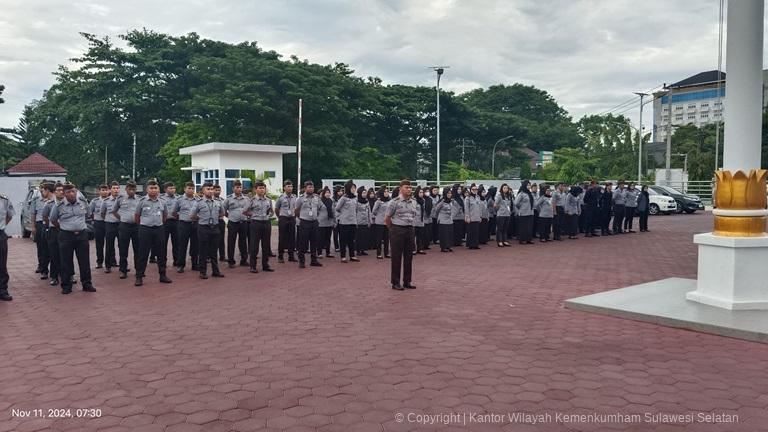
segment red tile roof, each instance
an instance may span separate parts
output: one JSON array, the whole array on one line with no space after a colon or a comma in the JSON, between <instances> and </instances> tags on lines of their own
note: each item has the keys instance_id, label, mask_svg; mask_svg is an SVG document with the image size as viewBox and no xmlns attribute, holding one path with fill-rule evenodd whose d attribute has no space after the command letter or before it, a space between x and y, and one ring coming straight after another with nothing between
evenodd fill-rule
<instances>
[{"instance_id":1,"label":"red tile roof","mask_svg":"<svg viewBox=\"0 0 768 432\"><path fill-rule=\"evenodd\" d=\"M34 174L67 173L66 169L48 159L39 153L35 152L14 166L7 169L7 173L12 174Z\"/></svg>"}]
</instances>

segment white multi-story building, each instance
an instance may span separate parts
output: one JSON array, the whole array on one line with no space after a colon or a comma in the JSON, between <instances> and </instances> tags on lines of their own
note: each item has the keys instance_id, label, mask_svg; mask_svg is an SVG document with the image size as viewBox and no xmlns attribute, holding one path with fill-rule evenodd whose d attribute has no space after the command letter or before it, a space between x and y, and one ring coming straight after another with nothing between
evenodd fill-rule
<instances>
[{"instance_id":1,"label":"white multi-story building","mask_svg":"<svg viewBox=\"0 0 768 432\"><path fill-rule=\"evenodd\" d=\"M671 127L693 124L699 127L711 123L723 121L723 111L726 92L726 73L720 72L720 89L718 98L718 70L711 70L694 75L683 80L669 85L667 89L654 93L653 110L653 142L666 141L671 119ZM766 103L766 85L763 84L763 107ZM763 70L764 83L768 82L768 70ZM671 105L669 98L668 90L671 90Z\"/></svg>"}]
</instances>

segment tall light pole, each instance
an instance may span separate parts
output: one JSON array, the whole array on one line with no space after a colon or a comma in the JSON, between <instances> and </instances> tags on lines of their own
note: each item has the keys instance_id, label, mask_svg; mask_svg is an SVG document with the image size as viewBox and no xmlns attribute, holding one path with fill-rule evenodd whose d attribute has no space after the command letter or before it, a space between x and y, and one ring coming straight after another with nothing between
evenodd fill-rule
<instances>
[{"instance_id":1,"label":"tall light pole","mask_svg":"<svg viewBox=\"0 0 768 432\"><path fill-rule=\"evenodd\" d=\"M495 176L495 162L496 148L498 144L506 140L514 137L514 135L511 135L497 140L493 147L492 154L492 176L496 177Z\"/></svg>"},{"instance_id":2,"label":"tall light pole","mask_svg":"<svg viewBox=\"0 0 768 432\"><path fill-rule=\"evenodd\" d=\"M438 187L440 184L440 112L440 80L443 73L445 69L449 68L449 66L435 66L430 68L437 73L436 98L436 170L436 180Z\"/></svg>"},{"instance_id":3,"label":"tall light pole","mask_svg":"<svg viewBox=\"0 0 768 432\"><path fill-rule=\"evenodd\" d=\"M666 144L666 150L665 173L665 180L667 187L671 181L671 142L673 130L672 123L672 87L670 86L667 92L669 112L668 126Z\"/></svg>"},{"instance_id":4,"label":"tall light pole","mask_svg":"<svg viewBox=\"0 0 768 432\"><path fill-rule=\"evenodd\" d=\"M132 172L132 179L135 183L136 179L136 134L134 131L133 136L133 151Z\"/></svg>"},{"instance_id":5,"label":"tall light pole","mask_svg":"<svg viewBox=\"0 0 768 432\"><path fill-rule=\"evenodd\" d=\"M634 94L638 95L640 98L640 112L639 116L638 137L638 177L637 184L641 184L642 180L642 143L643 133L642 135L643 127L642 123L643 119L643 98L649 94L636 91Z\"/></svg>"}]
</instances>

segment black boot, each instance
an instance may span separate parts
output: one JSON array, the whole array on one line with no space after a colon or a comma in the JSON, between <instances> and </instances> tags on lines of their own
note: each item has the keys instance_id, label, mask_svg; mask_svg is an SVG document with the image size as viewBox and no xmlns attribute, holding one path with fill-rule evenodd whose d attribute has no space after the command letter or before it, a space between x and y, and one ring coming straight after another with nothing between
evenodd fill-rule
<instances>
[{"instance_id":1,"label":"black boot","mask_svg":"<svg viewBox=\"0 0 768 432\"><path fill-rule=\"evenodd\" d=\"M143 286L143 277L137 275L135 281L135 286Z\"/></svg>"},{"instance_id":2,"label":"black boot","mask_svg":"<svg viewBox=\"0 0 768 432\"><path fill-rule=\"evenodd\" d=\"M166 272L167 271L163 270L161 271L160 272L160 276L159 281L162 283L172 283L172 281L171 279L167 277Z\"/></svg>"}]
</instances>

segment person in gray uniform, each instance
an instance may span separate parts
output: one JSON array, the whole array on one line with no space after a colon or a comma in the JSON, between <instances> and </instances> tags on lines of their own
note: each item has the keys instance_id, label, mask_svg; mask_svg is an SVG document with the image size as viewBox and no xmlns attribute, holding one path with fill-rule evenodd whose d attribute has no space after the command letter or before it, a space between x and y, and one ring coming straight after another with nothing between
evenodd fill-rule
<instances>
[{"instance_id":1,"label":"person in gray uniform","mask_svg":"<svg viewBox=\"0 0 768 432\"><path fill-rule=\"evenodd\" d=\"M111 273L111 269L118 266L115 250L115 242L119 235L119 219L113 213L114 207L120 196L120 184L116 181L112 181L110 185L110 194L102 203L100 212L105 223L105 273Z\"/></svg>"},{"instance_id":2,"label":"person in gray uniform","mask_svg":"<svg viewBox=\"0 0 768 432\"><path fill-rule=\"evenodd\" d=\"M77 192L74 185L70 184L63 185L64 199L52 208L50 216L50 223L59 228L59 245L61 260L61 280L62 294L69 294L72 290L72 279L74 272L74 259L73 255L77 257L83 292L95 292L91 279L89 244L86 221L88 213L88 202L78 199Z\"/></svg>"},{"instance_id":3,"label":"person in gray uniform","mask_svg":"<svg viewBox=\"0 0 768 432\"><path fill-rule=\"evenodd\" d=\"M335 209L338 219L341 262L347 263L347 253L349 253L349 260L357 262L360 260L355 256L355 236L357 224L357 204L356 193L357 189L352 180L348 180L344 186L344 195L339 198L336 204Z\"/></svg>"},{"instance_id":4,"label":"person in gray uniform","mask_svg":"<svg viewBox=\"0 0 768 432\"><path fill-rule=\"evenodd\" d=\"M417 213L414 219L415 243L415 247L414 254L425 254L422 249L423 248L426 236L426 229L424 221L425 205L424 190L417 186L414 193L414 199L416 202Z\"/></svg>"},{"instance_id":5,"label":"person in gray uniform","mask_svg":"<svg viewBox=\"0 0 768 432\"><path fill-rule=\"evenodd\" d=\"M431 202L430 211L430 217L433 213L432 210L437 203L441 201L440 188L436 185L432 185L429 189L429 194L428 198ZM431 234L430 239L432 244L437 244L439 240L439 229L438 224L436 218L430 218L432 219L430 227L431 227Z\"/></svg>"},{"instance_id":6,"label":"person in gray uniform","mask_svg":"<svg viewBox=\"0 0 768 432\"><path fill-rule=\"evenodd\" d=\"M464 201L464 211L466 227L466 244L467 248L473 250L480 249L479 244L479 226L481 221L482 215L481 202L478 195L478 187L473 183L469 188L469 196Z\"/></svg>"},{"instance_id":7,"label":"person in gray uniform","mask_svg":"<svg viewBox=\"0 0 768 432\"><path fill-rule=\"evenodd\" d=\"M199 244L197 234L197 223L192 217L192 212L196 207L199 199L195 194L195 184L192 182L185 183L184 195L176 199L172 212L173 216L178 218L178 232L179 244L177 273L183 273L185 269L187 251L189 251L189 255L191 262L191 267L193 271L198 271Z\"/></svg>"},{"instance_id":8,"label":"person in gray uniform","mask_svg":"<svg viewBox=\"0 0 768 432\"><path fill-rule=\"evenodd\" d=\"M223 204L225 214L228 219L227 226L227 257L229 269L236 267L235 252L235 246L237 242L240 255L240 266L248 266L248 237L249 233L247 217L244 213L250 205L250 199L242 193L242 184L240 180L233 181L233 194L227 197Z\"/></svg>"},{"instance_id":9,"label":"person in gray uniform","mask_svg":"<svg viewBox=\"0 0 768 432\"><path fill-rule=\"evenodd\" d=\"M319 233L320 238L318 244L317 254L319 259L323 256L323 250L325 250L325 257L332 258L335 256L331 253L331 239L334 227L336 222L335 219L334 203L332 198L332 194L329 188L325 187L320 193L321 204L318 211L318 224L320 235Z\"/></svg>"},{"instance_id":10,"label":"person in gray uniform","mask_svg":"<svg viewBox=\"0 0 768 432\"><path fill-rule=\"evenodd\" d=\"M516 198L514 202L515 212L517 220L517 236L519 244L533 244L532 238L533 236L533 224L534 208L535 202L532 194L528 187L530 183L528 180L524 180L520 187Z\"/></svg>"},{"instance_id":11,"label":"person in gray uniform","mask_svg":"<svg viewBox=\"0 0 768 432\"><path fill-rule=\"evenodd\" d=\"M453 252L452 247L454 239L453 234L453 222L452 215L453 211L452 198L452 191L450 187L445 187L440 201L436 203L432 210L432 217L437 221L438 227L438 241L442 252Z\"/></svg>"},{"instance_id":12,"label":"person in gray uniform","mask_svg":"<svg viewBox=\"0 0 768 432\"><path fill-rule=\"evenodd\" d=\"M125 187L126 195L119 198L114 205L112 213L120 222L118 229L119 263L120 279L127 279L128 265L128 256L129 246L132 248L134 260L134 267L136 267L136 263L138 256L138 226L135 222L134 217L139 198L136 194L136 184L133 182L128 182Z\"/></svg>"},{"instance_id":13,"label":"person in gray uniform","mask_svg":"<svg viewBox=\"0 0 768 432\"><path fill-rule=\"evenodd\" d=\"M452 191L452 217L454 225L453 232L454 237L453 246L462 246L463 244L466 230L464 208L464 198L462 195L462 187L458 184L454 184Z\"/></svg>"},{"instance_id":14,"label":"person in gray uniform","mask_svg":"<svg viewBox=\"0 0 768 432\"><path fill-rule=\"evenodd\" d=\"M213 183L205 183L202 188L203 194L203 198L197 201L190 215L191 218L197 222L198 239L200 252L198 258L198 265L199 277L202 279L208 279L207 270L207 262L210 261L213 277L224 277L224 275L220 272L217 259L217 254L219 243L219 219L223 217L224 211L220 201L215 199L213 195Z\"/></svg>"},{"instance_id":15,"label":"person in gray uniform","mask_svg":"<svg viewBox=\"0 0 768 432\"><path fill-rule=\"evenodd\" d=\"M633 222L636 210L637 210L639 192L636 188L634 182L630 182L625 193L625 217L623 223L624 232L634 233L633 226Z\"/></svg>"},{"instance_id":16,"label":"person in gray uniform","mask_svg":"<svg viewBox=\"0 0 768 432\"><path fill-rule=\"evenodd\" d=\"M165 205L166 215L164 226L165 239L164 241L167 248L169 238L171 242L172 260L173 267L179 267L179 262L178 251L179 247L178 236L178 218L173 215L173 209L178 198L176 194L176 188L174 183L170 182L166 182L164 185L164 191L166 192L159 197Z\"/></svg>"},{"instance_id":17,"label":"person in gray uniform","mask_svg":"<svg viewBox=\"0 0 768 432\"><path fill-rule=\"evenodd\" d=\"M297 196L293 193L293 183L289 180L283 181L283 193L278 198L275 203L275 213L278 218L278 263L284 263L284 252L288 251L288 262L296 262L294 251L296 248L296 219L294 216Z\"/></svg>"},{"instance_id":18,"label":"person in gray uniform","mask_svg":"<svg viewBox=\"0 0 768 432\"><path fill-rule=\"evenodd\" d=\"M15 211L11 202L7 196L0 194L0 301L12 301L12 297L9 292L9 276L7 268L8 252L8 236L5 231L5 229L11 221L15 215Z\"/></svg>"},{"instance_id":19,"label":"person in gray uniform","mask_svg":"<svg viewBox=\"0 0 768 432\"><path fill-rule=\"evenodd\" d=\"M617 185L617 189L613 191L613 234L623 234L623 220L625 216L626 191L624 187L624 181L620 180Z\"/></svg>"},{"instance_id":20,"label":"person in gray uniform","mask_svg":"<svg viewBox=\"0 0 768 432\"><path fill-rule=\"evenodd\" d=\"M578 218L581 211L581 201L580 196L584 189L577 185L573 185L570 189L569 193L566 197L565 205L566 225L566 231L570 239L577 239L579 231L578 228Z\"/></svg>"},{"instance_id":21,"label":"person in gray uniform","mask_svg":"<svg viewBox=\"0 0 768 432\"><path fill-rule=\"evenodd\" d=\"M166 205L160 197L160 191L158 183L151 179L147 184L147 195L139 200L135 213L135 220L139 227L139 254L136 264L136 277L135 286L142 286L148 259L152 256L156 257L159 274L159 281L164 284L173 282L166 276L167 247L164 225L167 214Z\"/></svg>"},{"instance_id":22,"label":"person in gray uniform","mask_svg":"<svg viewBox=\"0 0 768 432\"><path fill-rule=\"evenodd\" d=\"M63 186L60 182L53 185L49 184L49 187L54 191L43 210L43 221L46 232L45 236L48 246L50 262L50 286L56 286L59 284L59 280L61 273L61 264L59 244L59 229L50 223L50 214L54 206L64 198Z\"/></svg>"},{"instance_id":23,"label":"person in gray uniform","mask_svg":"<svg viewBox=\"0 0 768 432\"><path fill-rule=\"evenodd\" d=\"M550 241L550 234L554 212L554 204L550 187L542 184L540 194L536 201L535 207L538 211L539 217L539 236L540 242L546 242Z\"/></svg>"},{"instance_id":24,"label":"person in gray uniform","mask_svg":"<svg viewBox=\"0 0 768 432\"><path fill-rule=\"evenodd\" d=\"M50 190L48 182L43 182L38 186L39 194L33 201L31 208L31 217L34 222L32 233L36 246L37 258L38 264L36 273L40 273L40 279L47 279L49 274L49 268L50 260L48 247L45 235L46 234L43 222L43 210L50 197Z\"/></svg>"},{"instance_id":25,"label":"person in gray uniform","mask_svg":"<svg viewBox=\"0 0 768 432\"><path fill-rule=\"evenodd\" d=\"M271 218L274 214L271 199L266 196L266 186L264 182L259 181L254 184L255 194L251 201L249 206L245 213L249 218L249 242L250 248L249 252L250 268L250 273L258 273L256 262L258 254L259 245L261 245L261 258L263 271L269 272L273 271L269 265L268 261L271 254Z\"/></svg>"},{"instance_id":26,"label":"person in gray uniform","mask_svg":"<svg viewBox=\"0 0 768 432\"><path fill-rule=\"evenodd\" d=\"M356 214L355 247L358 256L363 256L368 255L366 250L370 244L370 210L365 188L361 186L357 191Z\"/></svg>"},{"instance_id":27,"label":"person in gray uniform","mask_svg":"<svg viewBox=\"0 0 768 432\"><path fill-rule=\"evenodd\" d=\"M498 247L501 247L512 246L508 241L508 233L510 220L512 216L512 195L508 184L503 183L500 187L495 199L494 207L496 211L496 241Z\"/></svg>"},{"instance_id":28,"label":"person in gray uniform","mask_svg":"<svg viewBox=\"0 0 768 432\"><path fill-rule=\"evenodd\" d=\"M559 182L556 190L553 195L553 204L555 207L555 213L553 219L553 238L557 241L562 241L561 237L564 232L565 210L565 202L567 195L566 187L565 183Z\"/></svg>"},{"instance_id":29,"label":"person in gray uniform","mask_svg":"<svg viewBox=\"0 0 768 432\"><path fill-rule=\"evenodd\" d=\"M381 186L377 192L377 200L371 212L372 226L375 248L378 259L390 258L389 232L385 222L386 209L390 201L390 192L386 186Z\"/></svg>"},{"instance_id":30,"label":"person in gray uniform","mask_svg":"<svg viewBox=\"0 0 768 432\"><path fill-rule=\"evenodd\" d=\"M304 193L296 199L294 214L299 219L298 254L299 268L305 268L305 261L306 253L309 252L311 257L310 266L319 267L323 265L318 261L317 253L319 237L318 214L323 205L319 196L314 193L314 185L312 181L306 181L304 184Z\"/></svg>"},{"instance_id":31,"label":"person in gray uniform","mask_svg":"<svg viewBox=\"0 0 768 432\"><path fill-rule=\"evenodd\" d=\"M217 251L218 251L219 261L226 261L226 246L225 242L226 234L225 236L226 226L225 222L222 216L219 220L219 233ZM217 200L223 207L224 199L221 195L221 187L218 183L213 186L213 199Z\"/></svg>"},{"instance_id":32,"label":"person in gray uniform","mask_svg":"<svg viewBox=\"0 0 768 432\"><path fill-rule=\"evenodd\" d=\"M390 231L392 255L391 264L391 283L392 289L399 290L417 288L412 283L412 267L414 243L414 224L419 211L418 206L412 196L412 187L409 180L401 180L399 188L399 194L390 203L386 210L385 222ZM402 285L400 284L402 267Z\"/></svg>"},{"instance_id":33,"label":"person in gray uniform","mask_svg":"<svg viewBox=\"0 0 768 432\"><path fill-rule=\"evenodd\" d=\"M104 201L109 195L109 187L105 184L99 185L99 197L94 198L89 205L89 214L93 221L94 231L94 237L96 249L97 262L96 263L96 269L100 269L103 267L104 259L105 235L105 225L104 218L101 213L101 207Z\"/></svg>"}]
</instances>

